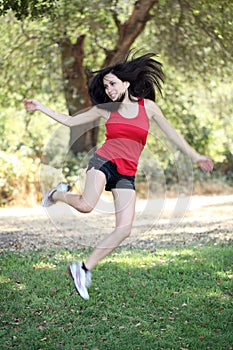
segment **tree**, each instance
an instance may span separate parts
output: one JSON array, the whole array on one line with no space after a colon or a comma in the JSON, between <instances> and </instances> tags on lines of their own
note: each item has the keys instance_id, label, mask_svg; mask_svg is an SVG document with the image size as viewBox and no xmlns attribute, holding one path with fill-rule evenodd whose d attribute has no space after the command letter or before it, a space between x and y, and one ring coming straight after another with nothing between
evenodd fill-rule
<instances>
[{"instance_id":1,"label":"tree","mask_svg":"<svg viewBox=\"0 0 233 350\"><path fill-rule=\"evenodd\" d=\"M21 1L4 1L0 8L2 16L11 9L19 20L22 21L22 32L25 37L25 42L20 45L24 47L34 40L40 40L39 51L55 56L59 48L61 55L61 66L62 80L68 112L72 115L77 111L90 105L87 92L87 81L90 71L98 69L102 66L113 62L124 56L134 42L138 42L139 35L144 39L144 47L154 51L160 51L169 63L173 65L177 70L185 72L192 79L201 73L202 80L210 72L221 75L223 69L232 62L232 21L231 16L233 4L225 0L208 0L204 2L200 0L193 2L186 0L149 0L131 1L111 0L97 1L94 6L92 0L76 1L61 0L57 1L35 0ZM85 150L93 149L96 144L98 127L93 124L71 130L71 144L75 153ZM31 35L27 34L28 19L34 21L37 28ZM78 137L78 142L72 143ZM38 25L37 18L41 19Z\"/></svg>"},{"instance_id":2,"label":"tree","mask_svg":"<svg viewBox=\"0 0 233 350\"><path fill-rule=\"evenodd\" d=\"M72 39L73 34L68 33L64 25L63 17L66 12L66 18L71 9L78 11L80 15L80 23L83 20L82 15L85 11L90 11L93 6L93 1L88 9L88 2L76 1L74 5L68 3L66 0L58 2L48 1L29 1L25 2L17 1L4 3L1 14L5 14L7 10L12 9L15 13L18 19L23 20L27 17L33 18L42 16L45 8L50 10L48 14L57 28L61 28L54 40L58 43L61 49L61 60L64 90L68 111L72 116L76 111L90 106L90 101L88 96L86 67L84 66L86 30L85 25L93 30L93 26L88 23L87 19L96 20L92 15L87 15L82 24L83 28L80 33L77 33L74 43ZM105 21L110 14L111 16L110 21L114 22L117 30L115 34L115 46L104 48L105 54L104 63L101 65L111 64L124 57L129 50L134 41L140 34L143 30L147 22L150 18L149 13L154 4L159 0L139 0L132 5L131 13L127 19L121 21L118 10L120 10L118 1L106 1L99 3L95 3L96 7L101 11ZM72 150L75 154L79 152L92 150L96 145L98 133L98 128L95 122L81 127L71 128L71 137L70 141ZM107 6L108 10L108 14L103 11L103 5Z\"/></svg>"}]
</instances>

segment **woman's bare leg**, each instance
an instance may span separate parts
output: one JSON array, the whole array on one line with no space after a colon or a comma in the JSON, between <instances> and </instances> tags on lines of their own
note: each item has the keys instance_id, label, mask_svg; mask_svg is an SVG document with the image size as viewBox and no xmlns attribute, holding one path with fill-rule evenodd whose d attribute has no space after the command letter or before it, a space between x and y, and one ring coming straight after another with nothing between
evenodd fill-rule
<instances>
[{"instance_id":1,"label":"woman's bare leg","mask_svg":"<svg viewBox=\"0 0 233 350\"><path fill-rule=\"evenodd\" d=\"M86 180L84 190L82 195L69 193L69 192L63 193L65 192L56 191L53 195L53 200L63 202L71 206L80 212L87 213L93 209L97 203L106 183L105 174L102 172L93 168L88 170L86 176Z\"/></svg>"},{"instance_id":2,"label":"woman's bare leg","mask_svg":"<svg viewBox=\"0 0 233 350\"><path fill-rule=\"evenodd\" d=\"M136 194L134 190L128 189L113 189L112 191L114 198L115 209L116 221L116 227L114 231L101 242L97 246L91 254L87 259L85 263L86 268L91 271L97 264L101 260L115 249L125 239L130 235L135 212Z\"/></svg>"}]
</instances>

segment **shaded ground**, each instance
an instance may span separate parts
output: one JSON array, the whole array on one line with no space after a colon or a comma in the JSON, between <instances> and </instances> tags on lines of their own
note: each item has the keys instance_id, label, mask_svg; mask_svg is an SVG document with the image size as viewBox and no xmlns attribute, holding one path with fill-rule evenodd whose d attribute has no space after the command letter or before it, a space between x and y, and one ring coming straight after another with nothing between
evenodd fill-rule
<instances>
[{"instance_id":1,"label":"shaded ground","mask_svg":"<svg viewBox=\"0 0 233 350\"><path fill-rule=\"evenodd\" d=\"M226 196L203 196L199 197L146 201L137 201L136 215L132 235L122 244L126 247L145 247L152 251L158 248L172 246L197 245L210 242L223 243L232 243L233 239L233 195ZM1 250L35 250L56 247L61 247L71 249L94 245L107 234L111 232L115 222L112 203L109 199L103 197L98 205L97 210L89 214L83 214L77 213L64 204L58 204L46 210L40 207L30 208L18 208L0 209L0 242Z\"/></svg>"}]
</instances>

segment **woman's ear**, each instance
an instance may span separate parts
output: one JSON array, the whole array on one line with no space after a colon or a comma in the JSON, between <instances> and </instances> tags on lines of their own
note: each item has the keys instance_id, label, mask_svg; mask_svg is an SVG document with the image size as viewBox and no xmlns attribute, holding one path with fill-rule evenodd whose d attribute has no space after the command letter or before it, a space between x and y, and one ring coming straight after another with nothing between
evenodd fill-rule
<instances>
[{"instance_id":1,"label":"woman's ear","mask_svg":"<svg viewBox=\"0 0 233 350\"><path fill-rule=\"evenodd\" d=\"M130 85L130 83L128 81L124 81L125 88L128 89Z\"/></svg>"}]
</instances>

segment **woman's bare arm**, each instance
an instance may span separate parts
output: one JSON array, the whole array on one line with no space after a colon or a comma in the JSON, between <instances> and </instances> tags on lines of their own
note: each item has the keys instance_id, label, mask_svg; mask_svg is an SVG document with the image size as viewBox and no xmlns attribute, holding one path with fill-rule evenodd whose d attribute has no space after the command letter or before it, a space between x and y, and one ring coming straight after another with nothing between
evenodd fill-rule
<instances>
[{"instance_id":1,"label":"woman's bare arm","mask_svg":"<svg viewBox=\"0 0 233 350\"><path fill-rule=\"evenodd\" d=\"M71 116L63 114L64 113L57 112L46 106L36 100L32 99L31 100L25 99L24 102L25 108L29 111L39 111L47 115L51 118L60 123L68 127L70 127L82 125L97 120L102 117L107 118L107 112L95 106L88 109L82 112L82 111L74 116Z\"/></svg>"},{"instance_id":2,"label":"woman's bare arm","mask_svg":"<svg viewBox=\"0 0 233 350\"><path fill-rule=\"evenodd\" d=\"M178 147L178 149L188 156L204 171L213 171L213 163L211 158L204 155L199 154L196 150L192 148L179 132L169 123L158 106L152 101L146 100L146 107L148 115L153 118L153 119L159 127L164 133L168 138L170 140Z\"/></svg>"}]
</instances>

